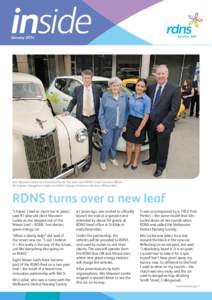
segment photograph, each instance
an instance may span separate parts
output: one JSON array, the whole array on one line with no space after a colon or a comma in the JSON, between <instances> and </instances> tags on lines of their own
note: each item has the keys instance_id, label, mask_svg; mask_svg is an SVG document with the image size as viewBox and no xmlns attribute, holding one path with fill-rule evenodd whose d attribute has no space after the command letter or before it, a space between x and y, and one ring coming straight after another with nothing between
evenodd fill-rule
<instances>
[{"instance_id":1,"label":"photograph","mask_svg":"<svg viewBox=\"0 0 212 300\"><path fill-rule=\"evenodd\" d=\"M97 54L83 55L18 55L13 54L13 179L150 179L190 179L199 176L199 152L200 86L200 55L196 54L139 54L125 55L121 54L101 55Z\"/></svg>"},{"instance_id":2,"label":"photograph","mask_svg":"<svg viewBox=\"0 0 212 300\"><path fill-rule=\"evenodd\" d=\"M75 0L45 1L7 1L0 11L1 77L0 125L2 146L0 160L2 172L1 185L0 218L2 253L0 261L1 271L0 300L212 300L211 281L211 264L212 242L206 232L212 227L211 216L211 198L208 192L211 180L209 124L212 107L209 72L212 68L211 53L212 39L210 33L212 22L208 5L202 1L135 0L128 2L120 0Z\"/></svg>"}]
</instances>

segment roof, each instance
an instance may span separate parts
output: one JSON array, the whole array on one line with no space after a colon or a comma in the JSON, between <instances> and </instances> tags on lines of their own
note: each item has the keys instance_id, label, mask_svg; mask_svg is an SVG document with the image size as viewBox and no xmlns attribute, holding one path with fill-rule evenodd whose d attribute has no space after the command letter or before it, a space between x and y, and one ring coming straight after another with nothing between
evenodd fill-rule
<instances>
[{"instance_id":1,"label":"roof","mask_svg":"<svg viewBox=\"0 0 212 300\"><path fill-rule=\"evenodd\" d=\"M138 77L136 78L130 78L122 80L123 84L125 84L125 85L129 83L137 83L138 79Z\"/></svg>"},{"instance_id":2,"label":"roof","mask_svg":"<svg viewBox=\"0 0 212 300\"><path fill-rule=\"evenodd\" d=\"M29 74L25 73L14 72L13 75L13 82L31 82L39 84L43 86L42 82L41 81L41 80L34 76Z\"/></svg>"},{"instance_id":3,"label":"roof","mask_svg":"<svg viewBox=\"0 0 212 300\"><path fill-rule=\"evenodd\" d=\"M30 83L37 84L39 87L42 94L42 98L45 99L46 99L46 96L44 87L41 80L34 76L29 74L25 73L14 72L13 75L13 84L16 83L16 84L19 83L21 84L26 83Z\"/></svg>"}]
</instances>

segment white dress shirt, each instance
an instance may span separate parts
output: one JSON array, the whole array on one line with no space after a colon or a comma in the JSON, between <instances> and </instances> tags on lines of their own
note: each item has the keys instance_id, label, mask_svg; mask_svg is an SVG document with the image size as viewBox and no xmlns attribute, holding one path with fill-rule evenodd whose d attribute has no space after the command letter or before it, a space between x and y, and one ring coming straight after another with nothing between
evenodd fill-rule
<instances>
[{"instance_id":1,"label":"white dress shirt","mask_svg":"<svg viewBox=\"0 0 212 300\"><path fill-rule=\"evenodd\" d=\"M87 87L84 86L83 91L83 115L88 117L95 114L94 101L93 96L92 85L91 85ZM85 110L85 107L86 95L87 91L89 93L90 109L90 113L89 116Z\"/></svg>"}]
</instances>

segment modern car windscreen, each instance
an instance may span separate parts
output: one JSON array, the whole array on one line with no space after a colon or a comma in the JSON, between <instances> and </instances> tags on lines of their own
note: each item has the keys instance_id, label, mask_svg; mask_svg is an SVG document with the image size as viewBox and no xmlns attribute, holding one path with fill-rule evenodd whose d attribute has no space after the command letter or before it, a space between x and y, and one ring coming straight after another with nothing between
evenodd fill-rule
<instances>
[{"instance_id":1,"label":"modern car windscreen","mask_svg":"<svg viewBox=\"0 0 212 300\"><path fill-rule=\"evenodd\" d=\"M34 83L13 83L13 99L37 99L42 100L42 92L39 85Z\"/></svg>"},{"instance_id":2,"label":"modern car windscreen","mask_svg":"<svg viewBox=\"0 0 212 300\"><path fill-rule=\"evenodd\" d=\"M108 82L106 81L94 81L95 84L101 86L102 90L105 91L108 87Z\"/></svg>"},{"instance_id":3,"label":"modern car windscreen","mask_svg":"<svg viewBox=\"0 0 212 300\"><path fill-rule=\"evenodd\" d=\"M136 84L134 83L129 83L125 86L132 91L135 91L135 88Z\"/></svg>"},{"instance_id":4,"label":"modern car windscreen","mask_svg":"<svg viewBox=\"0 0 212 300\"><path fill-rule=\"evenodd\" d=\"M78 85L82 85L81 84L78 80L66 78L58 78L55 82L55 87L62 92L69 96L73 96L74 91L75 87L80 86Z\"/></svg>"}]
</instances>

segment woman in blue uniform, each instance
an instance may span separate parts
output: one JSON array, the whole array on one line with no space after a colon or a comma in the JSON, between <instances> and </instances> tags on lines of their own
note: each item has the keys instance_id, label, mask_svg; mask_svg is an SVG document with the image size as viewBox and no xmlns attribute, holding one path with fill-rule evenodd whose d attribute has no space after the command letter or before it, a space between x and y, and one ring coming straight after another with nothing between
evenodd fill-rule
<instances>
[{"instance_id":1,"label":"woman in blue uniform","mask_svg":"<svg viewBox=\"0 0 212 300\"><path fill-rule=\"evenodd\" d=\"M131 169L135 170L137 168L140 157L142 143L145 141L146 135L146 131L145 127L149 117L151 105L151 100L145 93L147 84L146 80L141 78L137 81L135 89L135 93L130 96L129 103L129 114L127 123L126 130L123 134L123 138L127 141L126 145L127 159L123 166L126 169L132 162ZM133 148L135 153L133 161L132 160Z\"/></svg>"}]
</instances>

